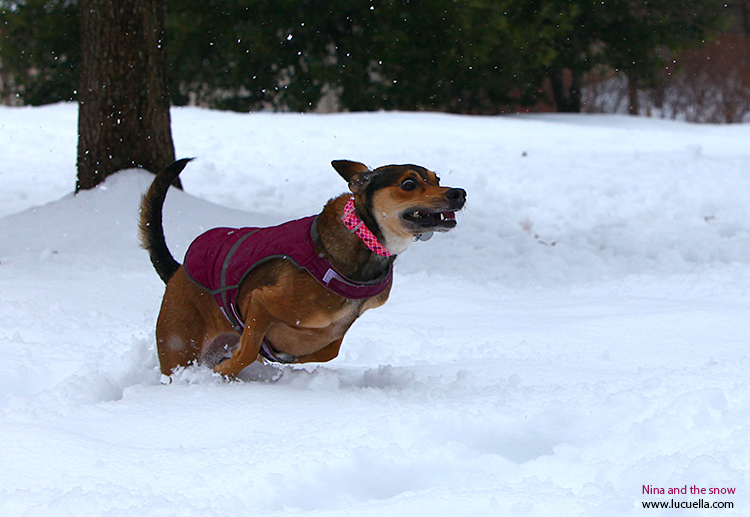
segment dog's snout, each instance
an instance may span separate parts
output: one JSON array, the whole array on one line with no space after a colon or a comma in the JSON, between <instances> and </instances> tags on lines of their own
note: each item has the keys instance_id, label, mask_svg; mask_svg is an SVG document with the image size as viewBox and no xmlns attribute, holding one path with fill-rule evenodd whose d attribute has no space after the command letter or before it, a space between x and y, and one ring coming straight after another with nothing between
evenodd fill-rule
<instances>
[{"instance_id":1,"label":"dog's snout","mask_svg":"<svg viewBox=\"0 0 750 517\"><path fill-rule=\"evenodd\" d=\"M446 199L447 199L460 205L463 205L466 199L466 192L464 189L456 188L452 188L445 193Z\"/></svg>"}]
</instances>

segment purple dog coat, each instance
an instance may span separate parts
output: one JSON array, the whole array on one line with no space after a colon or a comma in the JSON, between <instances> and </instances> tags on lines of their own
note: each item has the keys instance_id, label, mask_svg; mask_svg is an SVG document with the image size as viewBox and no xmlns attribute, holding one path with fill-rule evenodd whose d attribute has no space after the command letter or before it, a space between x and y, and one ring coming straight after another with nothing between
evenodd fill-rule
<instances>
[{"instance_id":1,"label":"purple dog coat","mask_svg":"<svg viewBox=\"0 0 750 517\"><path fill-rule=\"evenodd\" d=\"M383 277L369 282L355 282L343 276L324 258L315 253L316 215L265 228L214 228L197 237L191 244L186 254L183 267L189 279L212 294L227 320L241 333L244 325L236 305L239 288L245 277L256 267L271 259L279 258L292 261L297 267L307 271L329 291L348 299L362 299L374 297L389 287L392 282L392 265Z\"/></svg>"}]
</instances>

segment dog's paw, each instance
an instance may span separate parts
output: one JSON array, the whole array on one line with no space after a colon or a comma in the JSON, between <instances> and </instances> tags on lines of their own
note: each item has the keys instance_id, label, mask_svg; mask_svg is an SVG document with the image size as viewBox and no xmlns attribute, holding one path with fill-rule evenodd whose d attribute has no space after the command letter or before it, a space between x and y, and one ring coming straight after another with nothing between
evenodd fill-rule
<instances>
[{"instance_id":1,"label":"dog's paw","mask_svg":"<svg viewBox=\"0 0 750 517\"><path fill-rule=\"evenodd\" d=\"M239 345L240 336L235 333L225 332L216 337L203 351L201 355L201 363L211 367L214 367L232 357L233 353Z\"/></svg>"}]
</instances>

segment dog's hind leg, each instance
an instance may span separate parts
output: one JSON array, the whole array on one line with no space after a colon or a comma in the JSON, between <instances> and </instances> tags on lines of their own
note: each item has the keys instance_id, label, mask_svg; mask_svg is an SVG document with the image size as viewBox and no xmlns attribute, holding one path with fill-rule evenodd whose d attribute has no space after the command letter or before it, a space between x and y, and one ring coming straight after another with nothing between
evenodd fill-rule
<instances>
[{"instance_id":1,"label":"dog's hind leg","mask_svg":"<svg viewBox=\"0 0 750 517\"><path fill-rule=\"evenodd\" d=\"M189 280L180 266L167 285L156 327L156 336L159 359L162 373L169 376L177 367L186 367L201 360L202 351L210 340L223 333L232 331L232 328L221 313L212 296L206 291Z\"/></svg>"}]
</instances>

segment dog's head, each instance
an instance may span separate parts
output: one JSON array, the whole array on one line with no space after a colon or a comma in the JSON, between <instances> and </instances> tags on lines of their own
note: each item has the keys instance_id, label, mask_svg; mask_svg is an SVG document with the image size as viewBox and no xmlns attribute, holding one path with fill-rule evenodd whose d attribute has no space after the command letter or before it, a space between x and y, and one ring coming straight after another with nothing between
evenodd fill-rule
<instances>
[{"instance_id":1,"label":"dog's head","mask_svg":"<svg viewBox=\"0 0 750 517\"><path fill-rule=\"evenodd\" d=\"M392 253L397 254L404 250L416 237L433 232L446 232L456 226L455 212L464 206L467 194L463 189L440 186L439 179L435 173L418 165L388 165L371 170L362 163L343 160L332 161L333 166L348 183L351 191L355 196L358 209L363 212L362 217L369 228L385 240L384 244Z\"/></svg>"}]
</instances>

